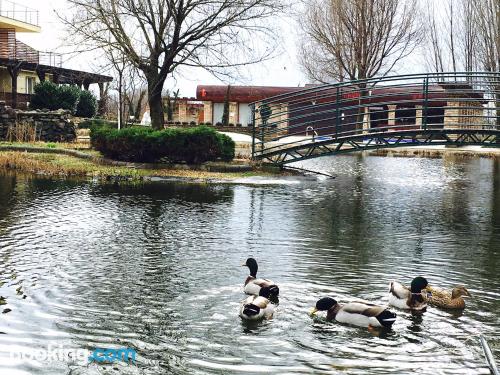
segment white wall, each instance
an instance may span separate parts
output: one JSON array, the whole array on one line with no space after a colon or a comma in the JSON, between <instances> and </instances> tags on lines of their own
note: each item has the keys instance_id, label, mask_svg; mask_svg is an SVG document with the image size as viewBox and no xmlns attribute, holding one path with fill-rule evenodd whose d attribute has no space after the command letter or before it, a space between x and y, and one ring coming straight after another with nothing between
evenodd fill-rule
<instances>
[{"instance_id":1,"label":"white wall","mask_svg":"<svg viewBox=\"0 0 500 375\"><path fill-rule=\"evenodd\" d=\"M213 119L212 124L214 125L219 122L222 122L223 113L224 109L224 103L213 103Z\"/></svg>"},{"instance_id":2,"label":"white wall","mask_svg":"<svg viewBox=\"0 0 500 375\"><path fill-rule=\"evenodd\" d=\"M239 103L239 118L238 122L242 124L242 126L247 126L252 124L252 114L250 106L246 103Z\"/></svg>"}]
</instances>

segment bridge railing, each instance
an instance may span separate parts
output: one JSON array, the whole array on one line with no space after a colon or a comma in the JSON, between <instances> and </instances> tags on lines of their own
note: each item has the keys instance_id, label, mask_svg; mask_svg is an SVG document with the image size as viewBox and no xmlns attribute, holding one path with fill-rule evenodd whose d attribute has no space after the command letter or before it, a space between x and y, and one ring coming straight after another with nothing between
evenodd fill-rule
<instances>
[{"instance_id":1,"label":"bridge railing","mask_svg":"<svg viewBox=\"0 0 500 375\"><path fill-rule=\"evenodd\" d=\"M369 136L375 133L387 134L409 130L454 129L483 129L500 130L500 72L453 72L395 76L323 85L311 86L293 92L272 97L251 104L253 116L253 136L252 153L254 157L259 157L302 144L314 142L329 141L354 136Z\"/></svg>"}]
</instances>

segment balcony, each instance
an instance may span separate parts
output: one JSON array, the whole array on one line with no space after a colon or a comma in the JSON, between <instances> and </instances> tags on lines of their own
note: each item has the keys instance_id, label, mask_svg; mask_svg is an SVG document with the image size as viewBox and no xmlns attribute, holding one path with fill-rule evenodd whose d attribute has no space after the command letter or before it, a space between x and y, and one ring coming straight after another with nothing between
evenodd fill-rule
<instances>
[{"instance_id":1,"label":"balcony","mask_svg":"<svg viewBox=\"0 0 500 375\"><path fill-rule=\"evenodd\" d=\"M42 52L35 49L18 40L15 39L15 34L7 30L0 30L0 59L14 60L31 64L52 66L55 67L62 67L62 58L60 54L49 52Z\"/></svg>"},{"instance_id":2,"label":"balcony","mask_svg":"<svg viewBox=\"0 0 500 375\"><path fill-rule=\"evenodd\" d=\"M39 26L39 11L22 5L20 5L8 0L0 0L0 16L32 25Z\"/></svg>"},{"instance_id":3,"label":"balcony","mask_svg":"<svg viewBox=\"0 0 500 375\"><path fill-rule=\"evenodd\" d=\"M13 28L19 32L40 32L39 17L39 11L8 0L0 0L0 28Z\"/></svg>"}]
</instances>

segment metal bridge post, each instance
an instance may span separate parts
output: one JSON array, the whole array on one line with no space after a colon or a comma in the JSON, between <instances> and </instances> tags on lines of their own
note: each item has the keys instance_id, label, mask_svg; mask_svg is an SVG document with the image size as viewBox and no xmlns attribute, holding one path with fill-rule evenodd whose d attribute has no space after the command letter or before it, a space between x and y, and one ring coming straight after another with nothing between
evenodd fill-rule
<instances>
[{"instance_id":1,"label":"metal bridge post","mask_svg":"<svg viewBox=\"0 0 500 375\"><path fill-rule=\"evenodd\" d=\"M423 89L423 91L424 103L422 111L422 121L423 129L427 131L427 124L428 118L427 120L428 108L428 100L429 82L429 78L428 74L424 80Z\"/></svg>"},{"instance_id":2,"label":"metal bridge post","mask_svg":"<svg viewBox=\"0 0 500 375\"><path fill-rule=\"evenodd\" d=\"M341 87L337 86L336 93L336 121L335 138L338 138L339 131L341 118L340 117L340 88Z\"/></svg>"},{"instance_id":3,"label":"metal bridge post","mask_svg":"<svg viewBox=\"0 0 500 375\"><path fill-rule=\"evenodd\" d=\"M255 141L256 133L255 114L255 104L253 104L251 105L252 117L252 159L255 159Z\"/></svg>"},{"instance_id":4,"label":"metal bridge post","mask_svg":"<svg viewBox=\"0 0 500 375\"><path fill-rule=\"evenodd\" d=\"M264 129L265 131L266 123L261 119L261 133L260 131L261 139L261 156L263 155L264 151Z\"/></svg>"}]
</instances>

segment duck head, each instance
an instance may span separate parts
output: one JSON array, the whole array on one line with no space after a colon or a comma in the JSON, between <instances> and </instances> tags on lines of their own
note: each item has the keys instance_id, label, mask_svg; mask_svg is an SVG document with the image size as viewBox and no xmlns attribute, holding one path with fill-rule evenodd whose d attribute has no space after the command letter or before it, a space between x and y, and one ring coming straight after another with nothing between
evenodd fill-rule
<instances>
[{"instance_id":1,"label":"duck head","mask_svg":"<svg viewBox=\"0 0 500 375\"><path fill-rule=\"evenodd\" d=\"M250 276L256 278L256 276L258 269L257 261L253 258L248 258L245 264L242 264L242 266L245 266L249 268L250 272Z\"/></svg>"},{"instance_id":2,"label":"duck head","mask_svg":"<svg viewBox=\"0 0 500 375\"><path fill-rule=\"evenodd\" d=\"M472 297L470 293L468 291L464 286L457 286L452 289L452 299L458 298L461 297Z\"/></svg>"},{"instance_id":3,"label":"duck head","mask_svg":"<svg viewBox=\"0 0 500 375\"><path fill-rule=\"evenodd\" d=\"M310 315L314 315L319 311L327 311L331 309L337 305L337 301L334 299L330 297L324 297L317 301L316 305L315 306L311 311Z\"/></svg>"},{"instance_id":4,"label":"duck head","mask_svg":"<svg viewBox=\"0 0 500 375\"><path fill-rule=\"evenodd\" d=\"M410 288L412 293L416 293L417 294L421 293L423 289L425 289L428 285L428 281L423 277L417 277L413 279L411 283L411 288Z\"/></svg>"}]
</instances>

